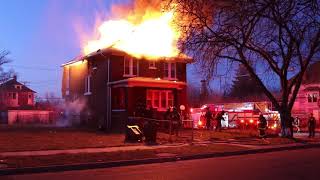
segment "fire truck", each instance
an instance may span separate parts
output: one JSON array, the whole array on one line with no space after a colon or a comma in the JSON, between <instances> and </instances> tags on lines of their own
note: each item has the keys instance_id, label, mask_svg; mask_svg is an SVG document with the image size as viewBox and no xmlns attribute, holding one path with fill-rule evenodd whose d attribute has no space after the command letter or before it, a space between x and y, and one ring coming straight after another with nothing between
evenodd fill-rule
<instances>
[{"instance_id":1,"label":"fire truck","mask_svg":"<svg viewBox=\"0 0 320 180\"><path fill-rule=\"evenodd\" d=\"M279 129L280 116L278 112L270 110L270 105L266 102L262 102L256 103L236 103L214 104L206 104L199 108L190 108L191 118L193 119L194 127L195 128L201 129L206 127L206 121L205 117L206 109L209 108L212 113L216 115L222 111L226 112L223 114L224 121L221 122L223 128L232 128L249 129L253 129L257 128L259 121L259 115L261 112L266 119L267 123L268 129L275 130ZM214 127L214 125L216 124L212 123Z\"/></svg>"}]
</instances>

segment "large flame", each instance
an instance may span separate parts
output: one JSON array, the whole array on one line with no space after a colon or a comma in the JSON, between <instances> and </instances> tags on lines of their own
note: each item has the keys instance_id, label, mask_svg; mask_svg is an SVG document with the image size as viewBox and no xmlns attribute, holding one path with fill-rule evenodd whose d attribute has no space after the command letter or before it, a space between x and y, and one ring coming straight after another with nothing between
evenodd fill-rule
<instances>
[{"instance_id":1,"label":"large flame","mask_svg":"<svg viewBox=\"0 0 320 180\"><path fill-rule=\"evenodd\" d=\"M83 50L86 55L99 49L108 48L114 48L125 52L137 58L145 57L150 59L154 59L160 57L176 57L179 53L177 46L177 42L180 36L179 31L174 27L173 23L174 16L173 12L162 12L152 10L154 11L146 11L140 21L136 23L136 18L131 15L124 19L104 21L98 28L100 39L89 41L85 46Z\"/></svg>"}]
</instances>

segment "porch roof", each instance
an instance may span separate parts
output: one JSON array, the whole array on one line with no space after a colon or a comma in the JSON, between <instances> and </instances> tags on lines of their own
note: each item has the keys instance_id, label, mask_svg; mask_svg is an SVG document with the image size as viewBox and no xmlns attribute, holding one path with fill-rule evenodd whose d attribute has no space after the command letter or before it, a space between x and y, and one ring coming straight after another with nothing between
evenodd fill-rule
<instances>
[{"instance_id":1,"label":"porch roof","mask_svg":"<svg viewBox=\"0 0 320 180\"><path fill-rule=\"evenodd\" d=\"M108 83L109 86L116 87L143 87L162 88L166 88L183 89L186 85L186 83L182 81L174 81L156 78L137 77L133 77L131 78L125 79Z\"/></svg>"},{"instance_id":2,"label":"porch roof","mask_svg":"<svg viewBox=\"0 0 320 180\"><path fill-rule=\"evenodd\" d=\"M320 87L316 86L311 86L307 87L303 90L306 91L319 91L320 89Z\"/></svg>"}]
</instances>

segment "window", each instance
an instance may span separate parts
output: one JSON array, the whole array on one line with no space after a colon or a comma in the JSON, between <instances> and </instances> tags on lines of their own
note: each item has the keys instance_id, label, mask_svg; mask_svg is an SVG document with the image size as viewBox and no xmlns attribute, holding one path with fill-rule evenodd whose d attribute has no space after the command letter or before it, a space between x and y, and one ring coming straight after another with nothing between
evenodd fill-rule
<instances>
[{"instance_id":1,"label":"window","mask_svg":"<svg viewBox=\"0 0 320 180\"><path fill-rule=\"evenodd\" d=\"M16 99L17 97L16 93L12 93L12 99Z\"/></svg>"},{"instance_id":2,"label":"window","mask_svg":"<svg viewBox=\"0 0 320 180\"><path fill-rule=\"evenodd\" d=\"M91 75L89 75L85 77L85 93L83 94L87 95L90 95L91 93Z\"/></svg>"},{"instance_id":3,"label":"window","mask_svg":"<svg viewBox=\"0 0 320 180\"><path fill-rule=\"evenodd\" d=\"M168 62L170 63L164 63L164 72L165 76L163 76L167 79L176 79L176 63L172 63Z\"/></svg>"},{"instance_id":4,"label":"window","mask_svg":"<svg viewBox=\"0 0 320 180\"><path fill-rule=\"evenodd\" d=\"M168 90L147 90L146 98L146 102L147 106L150 106L154 108L157 108L158 111L164 111L171 106L173 106L174 102L173 94L172 91Z\"/></svg>"},{"instance_id":5,"label":"window","mask_svg":"<svg viewBox=\"0 0 320 180\"><path fill-rule=\"evenodd\" d=\"M30 95L29 93L28 98L31 99L32 97L31 93Z\"/></svg>"},{"instance_id":6,"label":"window","mask_svg":"<svg viewBox=\"0 0 320 180\"><path fill-rule=\"evenodd\" d=\"M316 93L309 93L311 94L307 94L307 99L309 103L313 103L318 102L318 96L320 96Z\"/></svg>"},{"instance_id":7,"label":"window","mask_svg":"<svg viewBox=\"0 0 320 180\"><path fill-rule=\"evenodd\" d=\"M154 61L149 61L149 69L157 69L156 66L156 62Z\"/></svg>"},{"instance_id":8,"label":"window","mask_svg":"<svg viewBox=\"0 0 320 180\"><path fill-rule=\"evenodd\" d=\"M124 76L137 76L138 74L138 60L134 58L126 58L128 57L124 58Z\"/></svg>"},{"instance_id":9,"label":"window","mask_svg":"<svg viewBox=\"0 0 320 180\"><path fill-rule=\"evenodd\" d=\"M112 89L112 109L115 110L121 110L125 109L125 89L123 88L115 88L117 89Z\"/></svg>"},{"instance_id":10,"label":"window","mask_svg":"<svg viewBox=\"0 0 320 180\"><path fill-rule=\"evenodd\" d=\"M149 90L147 92L147 96L146 101L147 99L146 103L147 107L152 107L152 94L153 92Z\"/></svg>"},{"instance_id":11,"label":"window","mask_svg":"<svg viewBox=\"0 0 320 180\"><path fill-rule=\"evenodd\" d=\"M15 85L15 88L21 90L22 88L22 86L20 85Z\"/></svg>"}]
</instances>

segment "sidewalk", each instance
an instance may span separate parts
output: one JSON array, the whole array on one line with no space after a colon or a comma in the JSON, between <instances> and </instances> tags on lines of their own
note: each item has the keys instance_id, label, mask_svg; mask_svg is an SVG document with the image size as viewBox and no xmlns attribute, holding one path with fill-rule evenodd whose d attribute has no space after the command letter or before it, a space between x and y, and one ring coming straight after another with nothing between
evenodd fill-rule
<instances>
[{"instance_id":1,"label":"sidewalk","mask_svg":"<svg viewBox=\"0 0 320 180\"><path fill-rule=\"evenodd\" d=\"M29 151L8 152L0 152L0 157L8 157L27 156L42 156L51 155L66 154L70 154L91 153L105 153L110 152L125 151L146 150L154 149L167 148L171 148L180 147L188 145L189 144L178 143L174 143L176 144L158 145L152 146L148 146L141 144L142 145L128 146L109 147L99 148L81 148L77 149L57 150L49 150Z\"/></svg>"},{"instance_id":2,"label":"sidewalk","mask_svg":"<svg viewBox=\"0 0 320 180\"><path fill-rule=\"evenodd\" d=\"M147 146L142 144L138 145L123 146L117 147L91 148L87 148L60 150L29 151L9 152L4 152L0 153L0 175L50 172L77 170L123 166L156 163L169 162L181 160L186 160L206 158L220 157L251 154L278 151L311 148L320 148L320 144L319 133L317 138L310 142L303 141L294 143L274 145L254 144L259 140L255 138L220 140L206 141L196 141L192 144L184 143L175 143L151 146ZM302 133L298 135L301 138L305 138L306 134ZM264 141L271 141L273 138L268 138ZM15 165L11 163L19 163Z\"/></svg>"}]
</instances>

